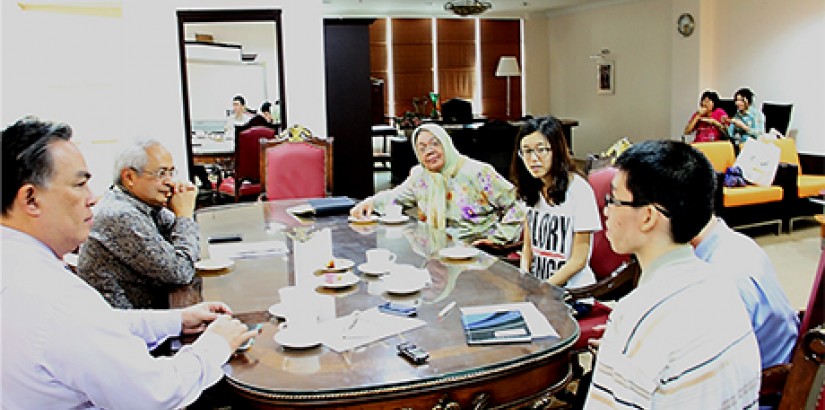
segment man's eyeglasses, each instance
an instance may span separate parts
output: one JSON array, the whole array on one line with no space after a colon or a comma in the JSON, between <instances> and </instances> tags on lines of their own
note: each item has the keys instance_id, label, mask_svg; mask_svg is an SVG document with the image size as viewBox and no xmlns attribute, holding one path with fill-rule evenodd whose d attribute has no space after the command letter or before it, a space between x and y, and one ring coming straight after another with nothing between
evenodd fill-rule
<instances>
[{"instance_id":1,"label":"man's eyeglasses","mask_svg":"<svg viewBox=\"0 0 825 410\"><path fill-rule=\"evenodd\" d=\"M158 179L163 179L172 178L176 177L178 173L177 169L173 168L161 168L155 171L151 171L139 170L135 169L135 171L140 173L146 175L154 177Z\"/></svg>"},{"instance_id":2,"label":"man's eyeglasses","mask_svg":"<svg viewBox=\"0 0 825 410\"><path fill-rule=\"evenodd\" d=\"M606 206L624 206L636 208L648 205L652 205L649 202L625 201L617 199L610 194L605 195L605 202ZM652 204L654 207L666 217L671 218L671 213L659 205L655 204Z\"/></svg>"},{"instance_id":3,"label":"man's eyeglasses","mask_svg":"<svg viewBox=\"0 0 825 410\"><path fill-rule=\"evenodd\" d=\"M526 148L518 150L518 156L522 159L530 158L534 155L540 159L546 158L551 152L551 147L539 146L534 149L530 148Z\"/></svg>"}]
</instances>

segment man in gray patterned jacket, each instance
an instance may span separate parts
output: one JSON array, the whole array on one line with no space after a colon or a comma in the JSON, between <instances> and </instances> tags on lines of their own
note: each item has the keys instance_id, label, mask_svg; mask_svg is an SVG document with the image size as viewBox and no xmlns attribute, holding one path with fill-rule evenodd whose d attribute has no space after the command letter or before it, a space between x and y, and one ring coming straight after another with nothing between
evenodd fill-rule
<instances>
[{"instance_id":1,"label":"man in gray patterned jacket","mask_svg":"<svg viewBox=\"0 0 825 410\"><path fill-rule=\"evenodd\" d=\"M192 183L173 180L177 173L170 153L156 140L145 139L137 141L121 153L115 162L114 184L95 208L93 226L87 241L81 246L77 274L98 290L114 308L168 308L168 292L175 286L189 284L195 276L195 264L199 255L199 229L193 218L197 189Z\"/></svg>"}]
</instances>

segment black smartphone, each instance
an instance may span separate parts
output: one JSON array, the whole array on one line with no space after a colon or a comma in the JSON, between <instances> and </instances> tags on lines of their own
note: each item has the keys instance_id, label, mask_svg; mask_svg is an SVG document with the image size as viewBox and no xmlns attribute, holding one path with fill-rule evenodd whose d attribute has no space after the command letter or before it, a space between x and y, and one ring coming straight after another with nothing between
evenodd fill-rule
<instances>
[{"instance_id":1,"label":"black smartphone","mask_svg":"<svg viewBox=\"0 0 825 410\"><path fill-rule=\"evenodd\" d=\"M429 354L425 350L410 342L403 342L397 346L398 354L406 359L412 363L418 365L425 363L429 359Z\"/></svg>"},{"instance_id":2,"label":"black smartphone","mask_svg":"<svg viewBox=\"0 0 825 410\"><path fill-rule=\"evenodd\" d=\"M212 244L221 243L238 242L242 241L242 236L239 234L227 234L225 235L220 235L210 236L208 239L208 243Z\"/></svg>"},{"instance_id":3,"label":"black smartphone","mask_svg":"<svg viewBox=\"0 0 825 410\"><path fill-rule=\"evenodd\" d=\"M412 317L417 315L417 307L413 306L404 305L388 301L378 306L379 311L386 313L391 314L407 317Z\"/></svg>"}]
</instances>

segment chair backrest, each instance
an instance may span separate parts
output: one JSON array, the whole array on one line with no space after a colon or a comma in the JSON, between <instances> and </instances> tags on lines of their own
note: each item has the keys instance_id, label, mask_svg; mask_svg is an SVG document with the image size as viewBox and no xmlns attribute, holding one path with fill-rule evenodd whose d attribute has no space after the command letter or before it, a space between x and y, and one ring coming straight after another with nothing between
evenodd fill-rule
<instances>
[{"instance_id":1,"label":"chair backrest","mask_svg":"<svg viewBox=\"0 0 825 410\"><path fill-rule=\"evenodd\" d=\"M765 131L769 131L773 128L780 132L782 135L786 135L789 127L793 105L792 103L782 104L784 103L778 103L764 102L762 106L762 112L765 117Z\"/></svg>"},{"instance_id":2,"label":"chair backrest","mask_svg":"<svg viewBox=\"0 0 825 410\"><path fill-rule=\"evenodd\" d=\"M720 99L719 101L718 108L722 108L726 113L728 117L733 117L737 111L735 103L733 99Z\"/></svg>"},{"instance_id":3,"label":"chair backrest","mask_svg":"<svg viewBox=\"0 0 825 410\"><path fill-rule=\"evenodd\" d=\"M735 157L732 144L728 141L715 141L711 142L705 142L693 143L692 146L704 154L708 159L716 172L725 172L727 168L733 165L735 161Z\"/></svg>"},{"instance_id":4,"label":"chair backrest","mask_svg":"<svg viewBox=\"0 0 825 410\"><path fill-rule=\"evenodd\" d=\"M261 144L260 151L261 161L260 165L261 183L268 200L299 198L317 198L324 197L332 191L332 139L322 139L314 137L306 128L292 126L276 139Z\"/></svg>"},{"instance_id":5,"label":"chair backrest","mask_svg":"<svg viewBox=\"0 0 825 410\"><path fill-rule=\"evenodd\" d=\"M513 157L515 150L516 140L518 136L519 128L503 120L491 120L478 128L478 138L477 143L482 146L483 158L477 158L492 165L500 175L508 178Z\"/></svg>"},{"instance_id":6,"label":"chair backrest","mask_svg":"<svg viewBox=\"0 0 825 410\"><path fill-rule=\"evenodd\" d=\"M802 173L798 154L794 140L790 138L781 138L770 141L780 148L780 154L779 163L785 163L792 164L797 166L800 174Z\"/></svg>"},{"instance_id":7,"label":"chair backrest","mask_svg":"<svg viewBox=\"0 0 825 410\"><path fill-rule=\"evenodd\" d=\"M472 110L472 103L469 101L457 98L452 98L442 104L442 115L444 123L453 124L464 124L471 123L473 119Z\"/></svg>"},{"instance_id":8,"label":"chair backrest","mask_svg":"<svg viewBox=\"0 0 825 410\"><path fill-rule=\"evenodd\" d=\"M275 134L275 130L269 127L255 126L246 129L236 134L235 149L235 154L234 175L236 190L241 186L242 181L258 182L260 180L259 153L260 139L270 140L274 138Z\"/></svg>"},{"instance_id":9,"label":"chair backrest","mask_svg":"<svg viewBox=\"0 0 825 410\"><path fill-rule=\"evenodd\" d=\"M629 263L631 259L630 255L622 255L614 252L606 236L606 229L594 233L591 253L590 266L594 273L597 280L607 277L624 263ZM606 195L610 193L611 187L611 182L618 170L613 167L606 167L593 171L588 176L588 180L595 194L602 225L604 228L605 222L604 209L606 205L605 200Z\"/></svg>"}]
</instances>

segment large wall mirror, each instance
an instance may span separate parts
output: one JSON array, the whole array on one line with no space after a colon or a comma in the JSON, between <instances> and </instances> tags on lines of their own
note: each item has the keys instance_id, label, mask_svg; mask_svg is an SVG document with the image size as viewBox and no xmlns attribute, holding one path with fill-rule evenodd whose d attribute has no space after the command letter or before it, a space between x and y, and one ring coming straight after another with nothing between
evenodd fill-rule
<instances>
[{"instance_id":1,"label":"large wall mirror","mask_svg":"<svg viewBox=\"0 0 825 410\"><path fill-rule=\"evenodd\" d=\"M244 10L179 10L177 14L183 102L187 152L190 174L194 172L194 165L219 162L234 156L233 98L237 95L243 96L251 115L259 114L264 103L269 103L273 123L286 124L286 105L284 85L281 25L281 11L272 9Z\"/></svg>"}]
</instances>

